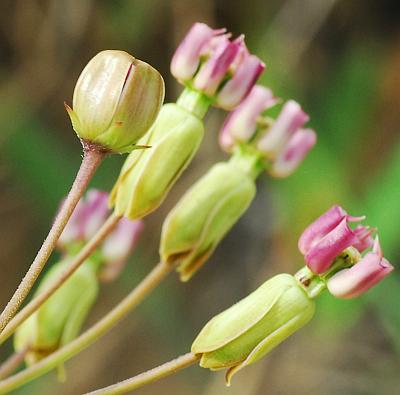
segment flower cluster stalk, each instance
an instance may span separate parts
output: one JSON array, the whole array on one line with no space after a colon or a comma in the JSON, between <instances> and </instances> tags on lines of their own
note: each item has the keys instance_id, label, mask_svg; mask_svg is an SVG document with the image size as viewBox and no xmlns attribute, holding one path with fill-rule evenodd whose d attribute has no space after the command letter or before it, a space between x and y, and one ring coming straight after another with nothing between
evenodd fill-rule
<instances>
[{"instance_id":1,"label":"flower cluster stalk","mask_svg":"<svg viewBox=\"0 0 400 395\"><path fill-rule=\"evenodd\" d=\"M96 249L112 231L117 225L121 217L111 214L106 221L93 237L82 249L69 265L59 278L55 282L26 305L8 324L0 335L0 344L4 343L15 331L19 326L22 323L43 305L70 277L85 261Z\"/></svg>"},{"instance_id":2,"label":"flower cluster stalk","mask_svg":"<svg viewBox=\"0 0 400 395\"><path fill-rule=\"evenodd\" d=\"M75 339L47 357L19 373L0 382L0 395L5 394L50 371L80 352L99 338L112 328L134 308L171 272L172 268L160 261L153 269L125 298L98 322Z\"/></svg>"},{"instance_id":3,"label":"flower cluster stalk","mask_svg":"<svg viewBox=\"0 0 400 395\"><path fill-rule=\"evenodd\" d=\"M87 144L83 143L84 151L83 159L80 167L69 193L50 230L29 269L22 280L17 289L0 316L0 334L6 326L14 316L32 288L54 249L60 236L93 175L104 158L106 154L104 150L97 146Z\"/></svg>"}]
</instances>

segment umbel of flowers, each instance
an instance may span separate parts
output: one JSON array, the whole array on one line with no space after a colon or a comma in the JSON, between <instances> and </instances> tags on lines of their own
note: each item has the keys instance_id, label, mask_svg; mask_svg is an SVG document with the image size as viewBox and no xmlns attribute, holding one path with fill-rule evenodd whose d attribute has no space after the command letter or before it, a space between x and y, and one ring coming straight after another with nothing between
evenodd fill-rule
<instances>
[{"instance_id":1,"label":"umbel of flowers","mask_svg":"<svg viewBox=\"0 0 400 395\"><path fill-rule=\"evenodd\" d=\"M182 280L187 281L203 264L210 256L221 240L246 210L256 194L255 180L264 169L273 177L285 177L293 173L316 142L316 134L312 129L302 129L309 116L301 109L299 104L291 100L285 103L276 120L262 116L263 112L278 102L269 89L256 85L245 99L228 117L220 133L220 143L231 155L229 161L216 164L188 190L168 215L163 225L160 248L160 255L163 262L176 266Z\"/></svg>"},{"instance_id":2,"label":"umbel of flowers","mask_svg":"<svg viewBox=\"0 0 400 395\"><path fill-rule=\"evenodd\" d=\"M333 296L340 298L350 298L359 296L378 283L393 270L393 266L384 258L377 236L373 241L370 228L359 225L354 229L349 228L349 222L363 219L350 216L339 206L334 206L309 226L300 237L299 248L304 255L307 266L294 275L280 274L267 281L247 297L209 321L201 331L192 345L192 352L200 356L200 366L213 370L227 369L226 379L228 385L234 374L246 366L255 362L304 325L313 317L315 308L315 299L326 286Z\"/></svg>"}]
</instances>

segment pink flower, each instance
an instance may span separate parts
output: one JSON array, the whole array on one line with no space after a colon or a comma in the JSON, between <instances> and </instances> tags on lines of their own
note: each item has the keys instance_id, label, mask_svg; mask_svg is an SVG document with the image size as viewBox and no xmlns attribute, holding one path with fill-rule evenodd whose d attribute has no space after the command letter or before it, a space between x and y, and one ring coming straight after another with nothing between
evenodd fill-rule
<instances>
[{"instance_id":1,"label":"pink flower","mask_svg":"<svg viewBox=\"0 0 400 395\"><path fill-rule=\"evenodd\" d=\"M65 228L58 241L59 248L64 249L70 245L77 242L85 242L91 238L101 226L109 214L108 203L108 193L93 189L88 191L85 197L80 200L66 227Z\"/></svg>"},{"instance_id":2,"label":"pink flower","mask_svg":"<svg viewBox=\"0 0 400 395\"><path fill-rule=\"evenodd\" d=\"M257 129L257 125L258 119L264 111L276 104L277 100L270 89L263 87L259 85L255 85L248 95L238 107L228 116L221 129L219 142L223 149L230 152L236 141L243 142L249 141L254 135Z\"/></svg>"},{"instance_id":3,"label":"pink flower","mask_svg":"<svg viewBox=\"0 0 400 395\"><path fill-rule=\"evenodd\" d=\"M316 133L311 129L299 129L294 134L289 141L287 145L273 163L269 171L270 174L275 177L286 177L292 174L302 162L312 148L315 144L317 139Z\"/></svg>"},{"instance_id":4,"label":"pink flower","mask_svg":"<svg viewBox=\"0 0 400 395\"><path fill-rule=\"evenodd\" d=\"M195 23L189 31L175 52L171 62L171 74L180 81L188 81L194 76L200 64L201 57L205 49L210 43L213 38L219 36L225 32L225 29L219 29L215 30L203 23Z\"/></svg>"},{"instance_id":5,"label":"pink flower","mask_svg":"<svg viewBox=\"0 0 400 395\"><path fill-rule=\"evenodd\" d=\"M217 106L230 111L240 103L248 94L265 67L264 63L257 57L250 54L245 45L243 35L231 42L229 33L225 33L227 29L219 29L215 30L202 23L195 23L174 54L171 64L171 71L175 78L194 89L200 91L212 99Z\"/></svg>"},{"instance_id":6,"label":"pink flower","mask_svg":"<svg viewBox=\"0 0 400 395\"><path fill-rule=\"evenodd\" d=\"M367 253L360 261L350 268L341 270L328 280L327 287L331 294L339 298L352 298L362 294L378 283L391 272L394 268L383 256L378 238L376 238L372 252Z\"/></svg>"},{"instance_id":7,"label":"pink flower","mask_svg":"<svg viewBox=\"0 0 400 395\"><path fill-rule=\"evenodd\" d=\"M257 145L258 149L268 158L272 160L276 159L283 151L291 138L309 119L309 116L303 111L298 103L293 100L290 100L285 103L277 119L265 134L265 135L260 138Z\"/></svg>"},{"instance_id":8,"label":"pink flower","mask_svg":"<svg viewBox=\"0 0 400 395\"><path fill-rule=\"evenodd\" d=\"M246 50L233 71L233 76L223 87L217 96L216 104L220 107L226 110L231 110L241 103L244 98L246 98L262 72L264 71L265 65L259 58L254 55L250 55L247 50Z\"/></svg>"},{"instance_id":9,"label":"pink flower","mask_svg":"<svg viewBox=\"0 0 400 395\"><path fill-rule=\"evenodd\" d=\"M305 256L305 260L310 269L314 272L319 274L327 271L335 259L347 248L351 246L360 248L360 252L371 246L368 237L365 237L365 227L357 227L354 231L349 227L348 223L362 220L366 217L354 217L350 216L339 206L334 206L306 228L299 240L298 246L301 253Z\"/></svg>"},{"instance_id":10,"label":"pink flower","mask_svg":"<svg viewBox=\"0 0 400 395\"><path fill-rule=\"evenodd\" d=\"M125 264L127 259L136 246L139 238L144 228L144 222L140 220L131 221L123 217L119 222L116 228L104 242L101 248L101 254L105 261L100 274L100 278L104 281L110 281L115 279L121 272Z\"/></svg>"},{"instance_id":11,"label":"pink flower","mask_svg":"<svg viewBox=\"0 0 400 395\"><path fill-rule=\"evenodd\" d=\"M218 44L209 57L201 67L199 71L194 78L194 87L209 96L213 96L228 73L229 68L244 45L241 38L231 42L225 35L218 40Z\"/></svg>"}]
</instances>

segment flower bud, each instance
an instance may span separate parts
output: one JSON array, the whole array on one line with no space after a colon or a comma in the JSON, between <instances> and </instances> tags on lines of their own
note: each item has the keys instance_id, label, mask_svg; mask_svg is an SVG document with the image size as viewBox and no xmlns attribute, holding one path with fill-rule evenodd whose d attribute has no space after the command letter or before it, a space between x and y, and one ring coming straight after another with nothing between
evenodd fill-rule
<instances>
[{"instance_id":1,"label":"flower bud","mask_svg":"<svg viewBox=\"0 0 400 395\"><path fill-rule=\"evenodd\" d=\"M17 329L14 339L14 347L17 352L28 348L29 351L26 356L26 363L32 364L47 356L72 340L76 337L98 294L98 284L94 267L88 262L81 266L50 298ZM70 262L65 260L56 264L44 277L36 293L37 296L50 286L64 271Z\"/></svg>"},{"instance_id":2,"label":"flower bud","mask_svg":"<svg viewBox=\"0 0 400 395\"><path fill-rule=\"evenodd\" d=\"M226 381L228 386L233 375L246 366L260 359L283 341L310 321L314 314L315 304L313 300L309 298L293 276L286 274L280 274L267 281L251 294L209 321L201 331L193 343L191 349L194 354L201 354L200 366L214 370L227 368Z\"/></svg>"},{"instance_id":3,"label":"flower bud","mask_svg":"<svg viewBox=\"0 0 400 395\"><path fill-rule=\"evenodd\" d=\"M110 204L114 208L117 215L122 215L130 219L136 219L141 218L158 208L177 179L190 162L200 144L204 134L204 127L201 120L186 110L174 104L168 104L163 106L155 123L143 140L143 144L151 145L151 149L145 150L137 150L131 153L125 162L118 179L111 193Z\"/></svg>"},{"instance_id":4,"label":"flower bud","mask_svg":"<svg viewBox=\"0 0 400 395\"><path fill-rule=\"evenodd\" d=\"M159 111L164 98L164 82L158 71L148 64L135 58L123 51L108 50L101 52L91 59L80 75L75 88L73 98L73 110L66 105L74 129L81 140L101 146L104 150L121 153L132 151L135 147L136 142L146 133L155 120Z\"/></svg>"},{"instance_id":5,"label":"flower bud","mask_svg":"<svg viewBox=\"0 0 400 395\"><path fill-rule=\"evenodd\" d=\"M329 279L327 283L327 287L331 294L339 298L351 298L359 296L381 281L381 280L394 270L393 266L383 257L378 238L376 238L372 252L367 253L360 261L350 268L341 270Z\"/></svg>"},{"instance_id":6,"label":"flower bud","mask_svg":"<svg viewBox=\"0 0 400 395\"><path fill-rule=\"evenodd\" d=\"M269 171L270 174L275 177L286 177L292 174L302 162L308 153L313 147L315 144L317 139L316 134L312 129L298 129L290 139L287 145L273 163Z\"/></svg>"},{"instance_id":7,"label":"flower bud","mask_svg":"<svg viewBox=\"0 0 400 395\"><path fill-rule=\"evenodd\" d=\"M349 227L349 222L360 221L366 217L351 217L339 206L334 206L314 222L306 228L299 240L299 248L302 253L309 268L315 273L321 274L327 271L338 256L347 248L351 246L367 249L370 245L368 240L365 236L366 227L358 227L356 232ZM363 253L363 250L358 251Z\"/></svg>"},{"instance_id":8,"label":"flower bud","mask_svg":"<svg viewBox=\"0 0 400 395\"><path fill-rule=\"evenodd\" d=\"M182 281L188 281L193 275L204 263L212 253L220 241L245 211L254 197L256 190L254 179L242 169L231 162L215 164L211 169L190 188L171 211L165 220L162 229L160 249L161 260L168 264L176 265Z\"/></svg>"},{"instance_id":9,"label":"flower bud","mask_svg":"<svg viewBox=\"0 0 400 395\"><path fill-rule=\"evenodd\" d=\"M99 276L102 281L107 282L113 281L121 272L125 265L127 259L136 245L145 225L142 220L131 221L125 218L121 218L116 228L104 242L101 248L101 255L106 262L101 266L101 270Z\"/></svg>"}]
</instances>

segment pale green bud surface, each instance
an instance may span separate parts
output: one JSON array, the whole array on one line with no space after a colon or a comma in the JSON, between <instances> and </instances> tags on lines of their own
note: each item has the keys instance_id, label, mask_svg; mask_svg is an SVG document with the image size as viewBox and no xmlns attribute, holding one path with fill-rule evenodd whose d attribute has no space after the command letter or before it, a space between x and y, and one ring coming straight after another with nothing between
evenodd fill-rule
<instances>
[{"instance_id":1,"label":"pale green bud surface","mask_svg":"<svg viewBox=\"0 0 400 395\"><path fill-rule=\"evenodd\" d=\"M50 354L63 345L69 342L77 336L86 317L98 294L98 284L95 267L89 261L78 269L50 298L17 329L14 338L14 347L17 352L29 347L29 351L26 356L26 362L30 364L34 363ZM58 263L46 274L35 295L42 293L59 277L69 264L67 259Z\"/></svg>"},{"instance_id":2,"label":"pale green bud surface","mask_svg":"<svg viewBox=\"0 0 400 395\"><path fill-rule=\"evenodd\" d=\"M148 149L133 151L128 157L124 164L119 177L112 191L110 198L110 204L114 209L116 214L132 219L141 218L158 208L175 182L194 156L202 140L204 133L203 121L188 111L175 104L166 104L162 108L155 123L147 135L139 143L143 145L150 145Z\"/></svg>"},{"instance_id":3,"label":"pale green bud surface","mask_svg":"<svg viewBox=\"0 0 400 395\"><path fill-rule=\"evenodd\" d=\"M73 109L66 107L76 133L84 142L99 145L105 150L121 153L132 151L135 147L136 142L147 132L156 119L164 98L164 82L159 72L148 64L135 58L124 51L108 50L101 52L91 59L82 72L75 87L73 98Z\"/></svg>"},{"instance_id":4,"label":"pale green bud surface","mask_svg":"<svg viewBox=\"0 0 400 395\"><path fill-rule=\"evenodd\" d=\"M228 386L233 375L241 369L260 359L283 341L310 321L314 314L315 308L315 302L310 299L294 277L288 274L280 274L267 281L251 294L225 311L211 319L205 326L192 344L192 353L201 354L200 366L214 370L228 368L226 379Z\"/></svg>"},{"instance_id":5,"label":"pale green bud surface","mask_svg":"<svg viewBox=\"0 0 400 395\"><path fill-rule=\"evenodd\" d=\"M243 169L232 162L223 162L215 165L189 189L167 216L162 227L160 250L161 261L176 266L182 281L187 281L204 263L212 253L220 241L247 209L255 195L256 189L254 179Z\"/></svg>"}]
</instances>

